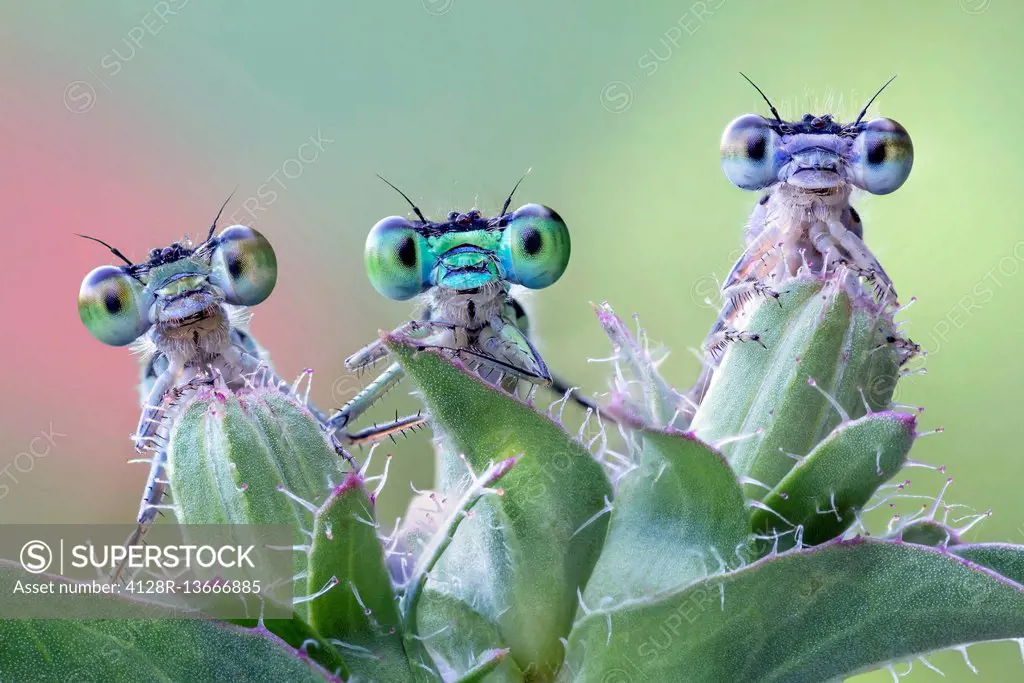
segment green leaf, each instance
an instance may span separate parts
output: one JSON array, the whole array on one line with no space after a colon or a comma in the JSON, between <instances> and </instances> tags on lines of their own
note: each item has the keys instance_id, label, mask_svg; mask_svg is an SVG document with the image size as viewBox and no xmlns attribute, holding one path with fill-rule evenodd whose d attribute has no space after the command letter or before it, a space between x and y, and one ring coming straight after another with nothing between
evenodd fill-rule
<instances>
[{"instance_id":1,"label":"green leaf","mask_svg":"<svg viewBox=\"0 0 1024 683\"><path fill-rule=\"evenodd\" d=\"M493 680L492 674L501 664L507 660L509 652L507 649L495 649L483 652L476 664L464 675L459 678L455 683L480 683L486 679Z\"/></svg>"},{"instance_id":2,"label":"green leaf","mask_svg":"<svg viewBox=\"0 0 1024 683\"><path fill-rule=\"evenodd\" d=\"M903 468L915 436L916 421L913 415L895 412L880 412L842 423L791 470L786 476L762 501L764 506L754 510L752 518L753 529L760 535L790 532L802 526L802 542L806 545L816 545L837 537L855 521L857 514L878 488ZM787 550L795 544L794 533L778 537L778 550ZM765 551L772 549L772 541L765 541Z\"/></svg>"},{"instance_id":3,"label":"green leaf","mask_svg":"<svg viewBox=\"0 0 1024 683\"><path fill-rule=\"evenodd\" d=\"M815 682L834 679L917 654L977 641L1024 637L1024 587L949 552L900 542L857 539L769 557L734 572L709 578L680 591L647 597L616 608L593 609L579 618L570 636L563 681L639 680L676 681L683 671L687 681Z\"/></svg>"},{"instance_id":4,"label":"green leaf","mask_svg":"<svg viewBox=\"0 0 1024 683\"><path fill-rule=\"evenodd\" d=\"M334 646L330 644L306 622L294 616L290 619L266 619L263 623L264 628L296 650L303 649L310 658L328 671L337 673L344 679L348 677L348 668L344 660ZM227 619L229 623L251 630L259 627L259 621L255 619Z\"/></svg>"},{"instance_id":5,"label":"green leaf","mask_svg":"<svg viewBox=\"0 0 1024 683\"><path fill-rule=\"evenodd\" d=\"M130 615L151 616L161 608L140 601L99 594L75 596L75 607L85 609L92 605L98 613L111 609L110 604L116 601L118 613L126 616L122 619L83 620L0 620L0 680L25 682L72 681L195 681L200 674L203 680L294 681L325 681L338 679L264 629L248 629L209 620L155 619L133 619ZM0 583L7 586L20 578L37 582L44 577L56 583L69 582L61 577L26 573L5 561L0 561Z\"/></svg>"},{"instance_id":6,"label":"green leaf","mask_svg":"<svg viewBox=\"0 0 1024 683\"><path fill-rule=\"evenodd\" d=\"M307 510L284 494L282 489L305 501L312 502L327 496L329 482L340 480L342 475L339 459L327 442L318 423L307 408L274 387L234 392L209 392L190 402L172 431L168 452L168 476L178 521L183 524L287 525L294 530L293 542L297 545L307 542L300 530L312 528L312 517ZM294 575L302 575L306 570L306 555L294 552ZM294 597L305 595L305 581L297 581L294 586ZM295 610L305 616L306 605L296 603Z\"/></svg>"},{"instance_id":7,"label":"green leaf","mask_svg":"<svg viewBox=\"0 0 1024 683\"><path fill-rule=\"evenodd\" d=\"M422 538L424 544L417 554L416 565L406 582L401 602L401 610L408 629L417 631L417 616L419 601L430 575L452 542L458 529L472 513L475 506L486 495L504 495L503 489L493 489L493 485L512 469L519 458L511 458L491 465L483 473L476 477L456 501L445 500L444 508L449 508L445 518L431 536Z\"/></svg>"},{"instance_id":8,"label":"green leaf","mask_svg":"<svg viewBox=\"0 0 1024 683\"><path fill-rule=\"evenodd\" d=\"M446 680L459 680L471 675L475 666L479 666L488 652L504 651L504 644L494 625L462 601L449 595L427 590L423 597L419 614L419 622L424 644ZM522 683L525 679L521 671L510 657L496 663L486 683Z\"/></svg>"},{"instance_id":9,"label":"green leaf","mask_svg":"<svg viewBox=\"0 0 1024 683\"><path fill-rule=\"evenodd\" d=\"M621 477L612 509L607 537L595 570L587 584L583 599L587 607L614 604L680 588L721 569L739 564L750 539L749 513L740 487L732 471L721 455L689 434L638 429L636 436L642 443L636 467Z\"/></svg>"},{"instance_id":10,"label":"green leaf","mask_svg":"<svg viewBox=\"0 0 1024 683\"><path fill-rule=\"evenodd\" d=\"M789 454L805 456L840 422L841 417L819 390L807 382L812 377L820 389L834 397L853 420L865 414L865 399L873 412L887 407L898 377L899 361L897 350L885 341L894 333L890 316L865 294L852 294L834 280L826 282L816 277L800 277L787 281L779 301L765 300L752 307L741 328L759 334L765 348L755 343L730 343L690 426L698 437L710 443L747 435L721 448L739 477L749 477L773 489L795 464ZM748 497L762 499L767 490L752 485L747 487Z\"/></svg>"},{"instance_id":11,"label":"green leaf","mask_svg":"<svg viewBox=\"0 0 1024 683\"><path fill-rule=\"evenodd\" d=\"M950 552L965 559L994 571L1012 581L1024 584L1024 546L1000 543L960 544L949 549Z\"/></svg>"},{"instance_id":12,"label":"green leaf","mask_svg":"<svg viewBox=\"0 0 1024 683\"><path fill-rule=\"evenodd\" d=\"M434 423L457 454L464 454L465 460L449 454L439 468L448 472L453 484L459 471L465 474L463 487L471 478L466 466L472 467L474 476L496 462L520 456L514 468L501 480L504 496L485 496L458 530L427 584L428 588L461 599L495 625L520 669L540 681L552 677L563 657L563 646L558 640L569 632L580 591L594 567L607 526L607 516L601 513L612 489L598 462L556 423L514 398L491 387L433 351L419 351L401 338L385 335L385 342L411 378L419 385ZM458 491L444 491L449 498L458 497Z\"/></svg>"},{"instance_id":13,"label":"green leaf","mask_svg":"<svg viewBox=\"0 0 1024 683\"><path fill-rule=\"evenodd\" d=\"M278 489L285 488L294 495L308 501L322 499L328 492L328 481L341 479L339 459L327 443L317 423L308 410L274 388L213 395L190 402L174 430L168 454L168 471L179 521L184 524L284 524L309 526L309 517Z\"/></svg>"},{"instance_id":14,"label":"green leaf","mask_svg":"<svg viewBox=\"0 0 1024 683\"><path fill-rule=\"evenodd\" d=\"M630 330L614 312L606 301L599 306L594 307L599 323L609 339L618 358L640 385L643 398L639 416L644 422L657 427L679 427L681 410L685 404L685 399L663 379L657 369L657 365L646 345L647 339L635 340Z\"/></svg>"},{"instance_id":15,"label":"green leaf","mask_svg":"<svg viewBox=\"0 0 1024 683\"><path fill-rule=\"evenodd\" d=\"M400 620L376 527L375 512L359 475L351 472L343 483L336 487L316 513L309 559L308 595L321 593L307 603L310 625L337 647L345 656L353 673L371 680L409 680L412 675L403 645Z\"/></svg>"}]
</instances>

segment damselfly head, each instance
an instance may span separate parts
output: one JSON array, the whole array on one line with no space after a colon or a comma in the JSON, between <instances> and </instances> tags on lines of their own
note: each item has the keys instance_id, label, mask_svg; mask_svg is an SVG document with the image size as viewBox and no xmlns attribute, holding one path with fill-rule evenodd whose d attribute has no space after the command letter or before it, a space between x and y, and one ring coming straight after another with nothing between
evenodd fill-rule
<instances>
[{"instance_id":1,"label":"damselfly head","mask_svg":"<svg viewBox=\"0 0 1024 683\"><path fill-rule=\"evenodd\" d=\"M852 186L880 195L893 192L903 184L909 175L913 161L913 147L909 134L897 121L885 118L861 121L872 99L853 123L841 124L827 114L816 116L808 113L799 121L784 121L768 101L774 118L770 119L756 114L748 114L738 117L725 128L720 145L722 167L730 182L743 189L759 191L782 182L796 189L819 193L830 193Z\"/></svg>"},{"instance_id":2,"label":"damselfly head","mask_svg":"<svg viewBox=\"0 0 1024 683\"><path fill-rule=\"evenodd\" d=\"M219 316L221 304L252 306L264 301L274 288L277 276L276 256L269 242L257 231L243 225L233 225L195 247L189 241L173 243L165 248L151 250L145 263L132 263L114 248L110 250L127 264L117 266L107 265L96 268L86 276L81 285L78 302L80 317L90 333L100 341L113 346L127 345L156 325L166 329L203 329L210 319Z\"/></svg>"},{"instance_id":3,"label":"damselfly head","mask_svg":"<svg viewBox=\"0 0 1024 683\"><path fill-rule=\"evenodd\" d=\"M554 210L537 204L528 204L511 213L491 218L484 217L475 209L465 213L450 212L445 222L438 223L422 219L415 222L400 216L388 217L377 223L369 233L366 244L365 259L368 276L376 290L393 300L405 300L426 292L434 287L468 293L495 283L518 284L534 290L547 287L559 279L567 266L570 254L570 240L566 224Z\"/></svg>"}]
</instances>

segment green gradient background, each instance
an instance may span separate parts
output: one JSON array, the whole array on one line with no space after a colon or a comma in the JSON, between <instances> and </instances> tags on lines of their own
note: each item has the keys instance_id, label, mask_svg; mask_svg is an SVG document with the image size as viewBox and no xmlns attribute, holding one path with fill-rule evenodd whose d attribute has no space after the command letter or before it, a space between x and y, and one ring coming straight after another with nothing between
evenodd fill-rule
<instances>
[{"instance_id":1,"label":"green gradient background","mask_svg":"<svg viewBox=\"0 0 1024 683\"><path fill-rule=\"evenodd\" d=\"M904 316L910 335L929 349L928 374L902 383L900 401L927 407L922 424L947 430L916 445L916 458L946 465L955 482L948 499L995 515L968 535L975 540L1024 540L1020 409L1022 310L1020 188L1021 37L1024 3L1007 0L829 3L707 0L714 14L697 17L702 3L466 0L296 3L191 1L148 34L115 76L101 65L155 6L134 0L115 3L5 2L0 10L5 234L0 371L5 390L0 418L0 470L50 423L66 436L0 499L0 521L124 521L133 517L146 472L124 465L137 413L133 362L126 350L101 347L78 324L73 301L82 275L110 259L100 248L71 238L72 231L98 234L134 257L206 224L235 185L234 218L247 221L241 206L318 129L333 142L259 214L255 225L274 243L282 263L278 291L256 311L253 330L286 376L317 368L313 397L322 406L356 386L340 373L342 358L406 316L409 306L383 301L365 280L361 253L366 231L382 216L406 211L401 199L373 176L379 171L401 186L430 216L472 206L493 212L525 169L533 168L517 198L552 205L567 219L575 242L572 262L560 283L532 297L534 320L549 365L587 387L605 390L607 367L586 362L609 353L587 302L609 299L621 315L637 312L654 337L676 350L663 369L679 385L692 381L698 365L692 353L715 316L701 301L727 271L754 196L731 187L718 168L717 147L723 125L740 113L765 110L758 96L736 73L745 70L788 116L828 109L848 118L892 72L900 75L874 109L903 123L915 139L916 165L906 186L890 197L857 199L869 243L906 298L920 299ZM381 501L381 519L392 520L404 507L410 478L421 487L432 481L426 442L419 436L394 448L393 477ZM971 657L985 681L1024 681L1024 666L1015 644L972 647ZM931 657L950 681L975 680L957 652ZM936 493L945 475L914 469L915 493ZM416 405L400 390L377 415ZM939 680L919 663L908 681ZM885 671L861 680L889 681Z\"/></svg>"}]
</instances>

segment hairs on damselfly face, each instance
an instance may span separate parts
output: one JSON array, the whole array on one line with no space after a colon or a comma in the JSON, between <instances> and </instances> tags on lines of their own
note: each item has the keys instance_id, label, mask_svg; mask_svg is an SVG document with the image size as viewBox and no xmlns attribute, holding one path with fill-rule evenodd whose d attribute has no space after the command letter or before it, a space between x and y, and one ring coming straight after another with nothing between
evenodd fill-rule
<instances>
[{"instance_id":1,"label":"hairs on damselfly face","mask_svg":"<svg viewBox=\"0 0 1024 683\"><path fill-rule=\"evenodd\" d=\"M277 262L273 248L263 235L251 228L240 225L230 226L214 237L216 222L223 210L222 206L202 243L196 246L187 240L151 250L145 263L133 263L118 250L100 239L81 235L106 247L126 264L119 266L100 266L86 276L80 289L78 304L81 321L93 336L103 343L115 346L128 345L146 334L157 351L184 365L197 361L196 355L205 352L216 353L226 340L229 325L224 304L245 307L259 305L273 291L277 278Z\"/></svg>"},{"instance_id":2,"label":"hairs on damselfly face","mask_svg":"<svg viewBox=\"0 0 1024 683\"><path fill-rule=\"evenodd\" d=\"M568 385L553 377L528 336L528 321L523 307L509 294L513 285L539 290L557 282L568 266L571 249L568 227L556 211L539 204L527 204L509 213L512 199L522 180L518 181L497 215L489 218L476 209L465 212L451 211L444 221L429 221L412 200L387 180L381 178L408 202L417 219L393 216L382 219L369 231L365 249L365 263L370 282L378 292L395 301L421 297L422 305L417 317L394 331L424 348L431 348L463 361L487 382L509 388L524 379L532 385L551 385L556 391L571 392ZM332 423L341 427L365 411L402 378L401 368L394 363L332 418ZM377 340L344 361L351 370L363 368L388 355L382 343ZM589 408L594 405L573 391L573 398Z\"/></svg>"},{"instance_id":3,"label":"hairs on damselfly face","mask_svg":"<svg viewBox=\"0 0 1024 683\"><path fill-rule=\"evenodd\" d=\"M805 114L799 121L784 121L762 91L744 75L770 106L773 120L754 114L741 115L727 126L721 141L722 167L729 180L738 187L749 190L761 190L782 184L810 194L824 195L841 193L850 186L878 195L892 193L906 181L913 163L913 148L909 134L897 121L880 117L864 122L867 109L895 77L891 78L870 100L852 123L844 124L834 120L830 114Z\"/></svg>"}]
</instances>

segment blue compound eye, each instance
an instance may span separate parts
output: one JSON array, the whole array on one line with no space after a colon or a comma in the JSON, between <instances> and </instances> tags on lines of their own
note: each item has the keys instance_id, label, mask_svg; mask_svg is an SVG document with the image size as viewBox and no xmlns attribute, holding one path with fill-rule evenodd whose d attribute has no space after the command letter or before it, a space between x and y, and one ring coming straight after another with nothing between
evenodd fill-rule
<instances>
[{"instance_id":1,"label":"blue compound eye","mask_svg":"<svg viewBox=\"0 0 1024 683\"><path fill-rule=\"evenodd\" d=\"M720 145L721 165L726 176L735 186L748 190L758 190L769 186L778 181L779 161L777 153L780 141L779 137L765 118L754 114L747 114L736 119L727 126L723 134Z\"/></svg>"},{"instance_id":2,"label":"blue compound eye","mask_svg":"<svg viewBox=\"0 0 1024 683\"><path fill-rule=\"evenodd\" d=\"M913 146L908 132L896 121L884 118L879 118L866 123L853 144L852 159L853 181L856 186L873 194L881 195L891 193L900 187L909 176L913 163Z\"/></svg>"}]
</instances>

